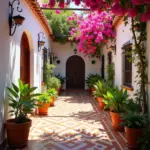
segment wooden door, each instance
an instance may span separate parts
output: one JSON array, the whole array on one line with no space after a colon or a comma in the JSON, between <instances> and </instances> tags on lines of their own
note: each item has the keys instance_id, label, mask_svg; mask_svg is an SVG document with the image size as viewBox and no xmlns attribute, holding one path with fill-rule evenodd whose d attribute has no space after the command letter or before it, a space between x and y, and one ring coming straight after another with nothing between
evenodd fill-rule
<instances>
[{"instance_id":1,"label":"wooden door","mask_svg":"<svg viewBox=\"0 0 150 150\"><path fill-rule=\"evenodd\" d=\"M24 32L21 40L21 47L20 62L20 79L24 82L22 83L26 83L30 85L30 52L28 39L26 34Z\"/></svg>"},{"instance_id":2,"label":"wooden door","mask_svg":"<svg viewBox=\"0 0 150 150\"><path fill-rule=\"evenodd\" d=\"M85 65L84 61L81 57L77 56L73 56L69 58L66 65L66 76L67 80L66 81L66 85L67 89L84 89L85 85Z\"/></svg>"}]
</instances>

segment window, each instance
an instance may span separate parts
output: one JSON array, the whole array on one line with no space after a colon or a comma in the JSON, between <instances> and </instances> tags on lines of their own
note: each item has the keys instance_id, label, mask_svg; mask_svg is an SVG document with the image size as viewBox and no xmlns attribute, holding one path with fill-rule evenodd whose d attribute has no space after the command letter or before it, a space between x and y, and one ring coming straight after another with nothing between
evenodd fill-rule
<instances>
[{"instance_id":1,"label":"window","mask_svg":"<svg viewBox=\"0 0 150 150\"><path fill-rule=\"evenodd\" d=\"M124 49L123 56L124 56L123 59L123 66L124 64L123 69L123 85L130 87L132 87L132 46L131 48L132 44L128 44L124 46L123 47L123 51Z\"/></svg>"}]
</instances>

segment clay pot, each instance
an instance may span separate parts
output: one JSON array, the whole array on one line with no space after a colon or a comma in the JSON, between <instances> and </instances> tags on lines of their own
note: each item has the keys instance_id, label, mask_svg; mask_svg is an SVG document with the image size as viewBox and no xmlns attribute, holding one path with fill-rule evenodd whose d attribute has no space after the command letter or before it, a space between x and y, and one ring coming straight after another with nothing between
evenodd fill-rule
<instances>
[{"instance_id":1,"label":"clay pot","mask_svg":"<svg viewBox=\"0 0 150 150\"><path fill-rule=\"evenodd\" d=\"M92 87L91 86L90 91L92 95L93 93L95 90L95 89L96 88Z\"/></svg>"},{"instance_id":2,"label":"clay pot","mask_svg":"<svg viewBox=\"0 0 150 150\"><path fill-rule=\"evenodd\" d=\"M14 119L9 119L8 121L7 119L6 126L7 137L8 145L13 148L20 148L26 146L28 142L28 138L30 129L32 122L29 118L29 122L23 123L14 123Z\"/></svg>"},{"instance_id":3,"label":"clay pot","mask_svg":"<svg viewBox=\"0 0 150 150\"><path fill-rule=\"evenodd\" d=\"M110 114L112 122L112 126L114 130L120 131L124 131L124 126L121 126L120 123L123 122L122 118L120 113L110 112Z\"/></svg>"},{"instance_id":4,"label":"clay pot","mask_svg":"<svg viewBox=\"0 0 150 150\"><path fill-rule=\"evenodd\" d=\"M131 149L139 149L139 145L138 142L139 138L143 135L144 131L143 129L130 128L126 127L125 128L125 132L128 145L128 148Z\"/></svg>"},{"instance_id":5,"label":"clay pot","mask_svg":"<svg viewBox=\"0 0 150 150\"><path fill-rule=\"evenodd\" d=\"M50 105L50 103L44 103L39 105L42 105L38 107L39 113L39 115L47 115L48 113L48 109Z\"/></svg>"},{"instance_id":6,"label":"clay pot","mask_svg":"<svg viewBox=\"0 0 150 150\"><path fill-rule=\"evenodd\" d=\"M51 101L50 106L54 106L55 104L54 103L55 101L55 97L50 97Z\"/></svg>"},{"instance_id":7,"label":"clay pot","mask_svg":"<svg viewBox=\"0 0 150 150\"><path fill-rule=\"evenodd\" d=\"M60 88L55 89L57 90L58 94L60 93Z\"/></svg>"},{"instance_id":8,"label":"clay pot","mask_svg":"<svg viewBox=\"0 0 150 150\"><path fill-rule=\"evenodd\" d=\"M17 15L19 16L14 16L13 19L15 23L15 24L20 25L22 25L25 19L23 16Z\"/></svg>"},{"instance_id":9,"label":"clay pot","mask_svg":"<svg viewBox=\"0 0 150 150\"><path fill-rule=\"evenodd\" d=\"M97 102L98 100L100 110L103 110L105 106L105 103L103 102L104 98L102 97L97 97Z\"/></svg>"}]
</instances>

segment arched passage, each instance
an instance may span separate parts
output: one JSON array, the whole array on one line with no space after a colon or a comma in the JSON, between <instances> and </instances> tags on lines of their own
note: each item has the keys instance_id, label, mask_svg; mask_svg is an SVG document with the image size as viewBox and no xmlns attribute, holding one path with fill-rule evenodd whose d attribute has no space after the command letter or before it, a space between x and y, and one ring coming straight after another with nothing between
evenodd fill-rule
<instances>
[{"instance_id":1,"label":"arched passage","mask_svg":"<svg viewBox=\"0 0 150 150\"><path fill-rule=\"evenodd\" d=\"M84 89L85 87L85 64L84 60L80 57L75 55L76 56L72 56L67 60L66 67L66 79L67 77L66 84L66 88L69 89Z\"/></svg>"},{"instance_id":2,"label":"arched passage","mask_svg":"<svg viewBox=\"0 0 150 150\"><path fill-rule=\"evenodd\" d=\"M26 33L24 32L21 39L21 46L20 61L20 79L24 82L22 83L26 83L30 85L30 50L29 41Z\"/></svg>"}]
</instances>

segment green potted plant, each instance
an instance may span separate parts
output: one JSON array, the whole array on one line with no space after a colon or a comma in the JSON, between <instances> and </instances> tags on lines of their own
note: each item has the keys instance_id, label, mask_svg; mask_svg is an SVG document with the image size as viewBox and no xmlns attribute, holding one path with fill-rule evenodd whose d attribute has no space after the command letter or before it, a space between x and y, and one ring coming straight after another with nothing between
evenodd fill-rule
<instances>
[{"instance_id":1,"label":"green potted plant","mask_svg":"<svg viewBox=\"0 0 150 150\"><path fill-rule=\"evenodd\" d=\"M48 109L50 105L51 101L52 102L51 98L50 98L48 93L44 92L46 93L41 94L38 98L39 106L38 111L39 109L39 115L47 115L48 113Z\"/></svg>"},{"instance_id":2,"label":"green potted plant","mask_svg":"<svg viewBox=\"0 0 150 150\"><path fill-rule=\"evenodd\" d=\"M44 63L43 72L43 77L44 85L46 85L47 87L48 90L48 82L49 78L51 78L54 70L55 69L55 65L47 63Z\"/></svg>"},{"instance_id":3,"label":"green potted plant","mask_svg":"<svg viewBox=\"0 0 150 150\"><path fill-rule=\"evenodd\" d=\"M36 89L36 87L34 87L30 88L28 84L23 84L21 80L19 78L18 82L18 86L13 83L11 88L8 87L9 94L8 97L10 102L9 103L9 107L10 105L11 109L9 112L11 116L15 116L14 117L13 119L8 119L6 122L6 128L8 144L11 147L18 148L27 145L28 141L28 137L30 129L32 122L28 117L27 115L32 113L33 109L36 108L37 104L36 105L37 100L35 98L40 95L38 94L32 94Z\"/></svg>"},{"instance_id":4,"label":"green potted plant","mask_svg":"<svg viewBox=\"0 0 150 150\"><path fill-rule=\"evenodd\" d=\"M47 90L47 92L50 97L50 98L52 101L50 104L50 106L54 106L54 102L58 94L55 88L51 88Z\"/></svg>"},{"instance_id":5,"label":"green potted plant","mask_svg":"<svg viewBox=\"0 0 150 150\"><path fill-rule=\"evenodd\" d=\"M89 74L86 79L86 81L85 79L86 84L90 90L90 91L92 94L94 90L95 91L94 85L98 82L97 81L101 79L100 75L96 74Z\"/></svg>"},{"instance_id":6,"label":"green potted plant","mask_svg":"<svg viewBox=\"0 0 150 150\"><path fill-rule=\"evenodd\" d=\"M116 90L108 91L106 95L104 95L104 100L103 100L106 106L106 107L110 109L110 113L112 122L112 125L115 130L120 130L120 131L124 130L124 127L119 124L123 121L123 120L121 116L121 112L122 114L125 110L125 107L127 103L129 96L126 90L121 89L121 90L117 87L114 89Z\"/></svg>"},{"instance_id":7,"label":"green potted plant","mask_svg":"<svg viewBox=\"0 0 150 150\"><path fill-rule=\"evenodd\" d=\"M65 81L67 79L59 74L56 74L55 77L59 79L61 83L61 90Z\"/></svg>"},{"instance_id":8,"label":"green potted plant","mask_svg":"<svg viewBox=\"0 0 150 150\"><path fill-rule=\"evenodd\" d=\"M147 127L149 123L148 115L146 114L142 114L135 112L132 111L122 115L122 119L123 117L124 122L121 123L121 125L125 126L125 132L128 145L129 148L132 149L138 149L140 147L139 142L140 137L143 136L144 132L144 129L147 128Z\"/></svg>"},{"instance_id":9,"label":"green potted plant","mask_svg":"<svg viewBox=\"0 0 150 150\"><path fill-rule=\"evenodd\" d=\"M101 82L100 80L94 85L95 91L93 93L94 96L97 100L98 101L100 110L103 110L105 106L105 103L102 101L104 100L104 96L107 92L107 89L104 82Z\"/></svg>"},{"instance_id":10,"label":"green potted plant","mask_svg":"<svg viewBox=\"0 0 150 150\"><path fill-rule=\"evenodd\" d=\"M47 88L50 89L51 88L55 88L58 92L58 94L61 86L61 82L58 78L54 77L52 77L48 79L48 81Z\"/></svg>"}]
</instances>

